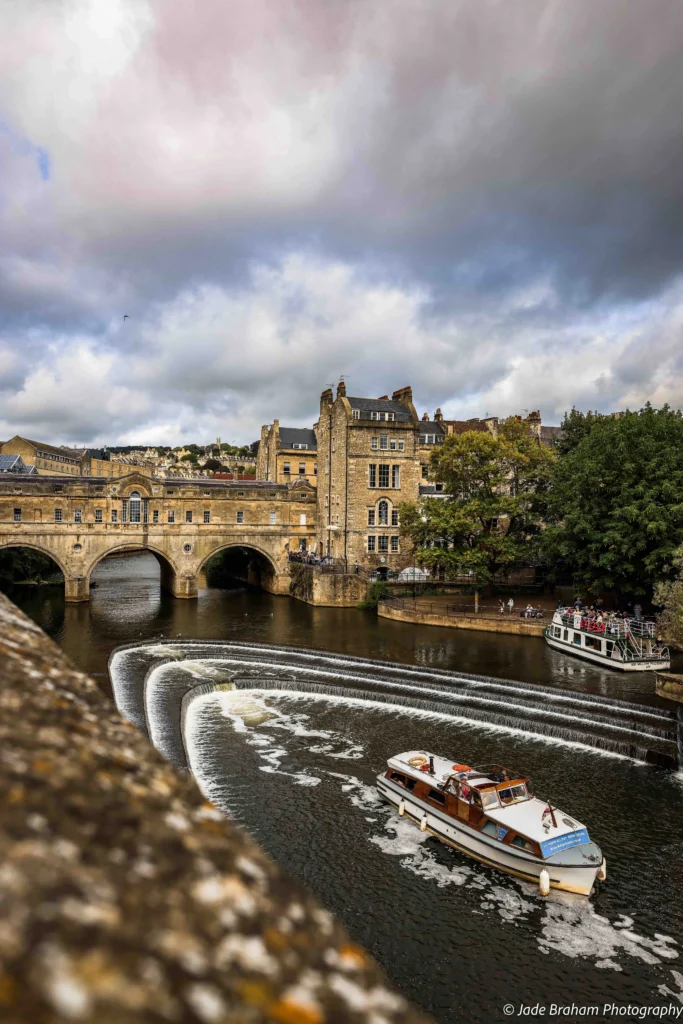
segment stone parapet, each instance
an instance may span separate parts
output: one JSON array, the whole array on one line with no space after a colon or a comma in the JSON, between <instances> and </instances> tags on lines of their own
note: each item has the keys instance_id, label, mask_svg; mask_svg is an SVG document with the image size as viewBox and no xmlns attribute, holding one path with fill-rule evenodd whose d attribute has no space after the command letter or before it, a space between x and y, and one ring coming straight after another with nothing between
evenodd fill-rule
<instances>
[{"instance_id":1,"label":"stone parapet","mask_svg":"<svg viewBox=\"0 0 683 1024\"><path fill-rule=\"evenodd\" d=\"M248 835L203 799L192 779L175 772L131 725L123 721L96 683L75 669L54 642L0 594L0 1017L15 1024L53 1024L62 1020L114 1024L164 1021L203 1024L274 1021L284 1024L425 1020L388 987L379 969L308 892L285 877Z\"/></svg>"}]
</instances>

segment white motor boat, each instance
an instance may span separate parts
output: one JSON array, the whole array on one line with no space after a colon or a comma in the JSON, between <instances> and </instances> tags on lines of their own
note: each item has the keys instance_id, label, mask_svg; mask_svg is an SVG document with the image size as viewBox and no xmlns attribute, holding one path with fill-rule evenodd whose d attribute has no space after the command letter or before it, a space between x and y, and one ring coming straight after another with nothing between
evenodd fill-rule
<instances>
[{"instance_id":1,"label":"white motor boat","mask_svg":"<svg viewBox=\"0 0 683 1024\"><path fill-rule=\"evenodd\" d=\"M377 792L403 815L446 844L485 864L538 885L543 896L551 888L590 896L596 878L606 879L606 864L600 848L591 841L586 827L568 814L535 797L529 778L497 765L478 769L423 751L409 751L389 758L386 772L377 778Z\"/></svg>"}]
</instances>

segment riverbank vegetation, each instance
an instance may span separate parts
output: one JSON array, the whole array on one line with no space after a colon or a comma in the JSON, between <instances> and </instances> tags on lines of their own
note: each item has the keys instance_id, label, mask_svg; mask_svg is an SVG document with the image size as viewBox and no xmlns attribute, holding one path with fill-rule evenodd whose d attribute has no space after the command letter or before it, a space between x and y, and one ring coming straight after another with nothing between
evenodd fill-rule
<instances>
[{"instance_id":1,"label":"riverbank vegetation","mask_svg":"<svg viewBox=\"0 0 683 1024\"><path fill-rule=\"evenodd\" d=\"M0 551L0 585L24 582L40 583L45 582L60 582L63 577L56 563L49 557L33 549L24 547L4 549Z\"/></svg>"},{"instance_id":2,"label":"riverbank vegetation","mask_svg":"<svg viewBox=\"0 0 683 1024\"><path fill-rule=\"evenodd\" d=\"M618 600L659 600L665 592L661 587L676 579L677 551L683 544L683 416L666 406L657 410L649 405L639 411L607 415L573 410L564 418L562 434L550 448L543 446L525 423L513 418L500 426L497 436L476 431L448 436L431 457L431 475L447 496L401 505L402 533L416 546L416 562L443 579L468 576L476 587L486 586L520 564L538 564L549 581L570 580L577 592L589 597L611 594Z\"/></svg>"}]
</instances>

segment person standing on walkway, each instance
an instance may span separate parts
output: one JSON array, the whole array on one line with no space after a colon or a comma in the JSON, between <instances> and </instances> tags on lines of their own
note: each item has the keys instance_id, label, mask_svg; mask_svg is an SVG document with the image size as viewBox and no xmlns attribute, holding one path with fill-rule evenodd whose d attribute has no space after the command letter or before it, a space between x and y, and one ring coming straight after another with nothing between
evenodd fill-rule
<instances>
[{"instance_id":1,"label":"person standing on walkway","mask_svg":"<svg viewBox=\"0 0 683 1024\"><path fill-rule=\"evenodd\" d=\"M514 601L512 597L512 595L507 602L508 604L509 614L512 614L514 606Z\"/></svg>"},{"instance_id":2,"label":"person standing on walkway","mask_svg":"<svg viewBox=\"0 0 683 1024\"><path fill-rule=\"evenodd\" d=\"M500 615L504 614L505 608L505 604L503 600L504 599L499 599L499 613Z\"/></svg>"}]
</instances>

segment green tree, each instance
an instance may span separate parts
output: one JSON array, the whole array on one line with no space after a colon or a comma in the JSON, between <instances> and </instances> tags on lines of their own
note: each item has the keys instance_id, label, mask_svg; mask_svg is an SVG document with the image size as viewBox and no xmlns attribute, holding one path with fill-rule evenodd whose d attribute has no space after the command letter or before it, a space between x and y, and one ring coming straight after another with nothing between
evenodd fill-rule
<instances>
[{"instance_id":1,"label":"green tree","mask_svg":"<svg viewBox=\"0 0 683 1024\"><path fill-rule=\"evenodd\" d=\"M673 559L673 567L677 574L676 578L657 583L654 588L653 603L663 609L657 616L657 623L659 632L668 642L675 643L679 645L683 644L683 548L679 548L676 552Z\"/></svg>"},{"instance_id":2,"label":"green tree","mask_svg":"<svg viewBox=\"0 0 683 1024\"><path fill-rule=\"evenodd\" d=\"M590 432L594 424L601 421L605 418L603 414L590 411L585 414L573 407L570 413L565 413L564 419L561 425L562 433L555 441L555 447L560 455L564 455L574 450L578 445Z\"/></svg>"},{"instance_id":3,"label":"green tree","mask_svg":"<svg viewBox=\"0 0 683 1024\"><path fill-rule=\"evenodd\" d=\"M221 472L224 468L218 460L213 458L210 458L200 467L204 470L215 472Z\"/></svg>"},{"instance_id":4,"label":"green tree","mask_svg":"<svg viewBox=\"0 0 683 1024\"><path fill-rule=\"evenodd\" d=\"M198 464L198 457L195 452L191 452L186 454L181 457L180 461L185 462L189 462L194 465Z\"/></svg>"},{"instance_id":5,"label":"green tree","mask_svg":"<svg viewBox=\"0 0 683 1024\"><path fill-rule=\"evenodd\" d=\"M470 575L477 588L490 584L496 573L510 569L515 562L529 555L542 528L548 487L555 454L542 445L524 422L512 419L502 424L496 436L488 432L471 431L449 435L431 457L431 476L443 485L447 498L425 498L417 504L403 503L400 508L402 533L411 539L416 548L416 561L436 575L453 576Z\"/></svg>"},{"instance_id":6,"label":"green tree","mask_svg":"<svg viewBox=\"0 0 683 1024\"><path fill-rule=\"evenodd\" d=\"M683 541L683 417L667 406L657 410L648 405L639 411L597 418L575 447L557 459L549 505L549 528L544 535L545 549L550 559L567 565L573 571L577 585L594 594L615 589L621 596L650 598L655 584L671 575L675 551Z\"/></svg>"}]
</instances>

